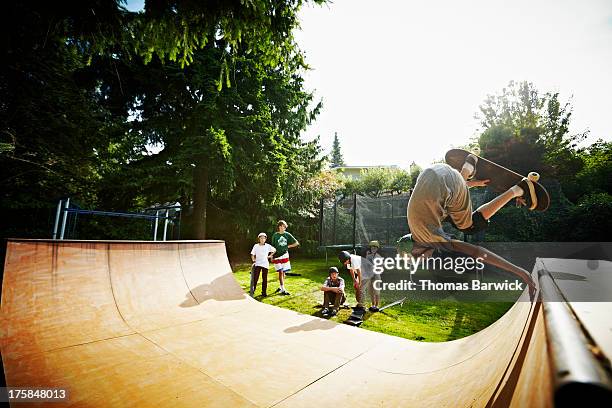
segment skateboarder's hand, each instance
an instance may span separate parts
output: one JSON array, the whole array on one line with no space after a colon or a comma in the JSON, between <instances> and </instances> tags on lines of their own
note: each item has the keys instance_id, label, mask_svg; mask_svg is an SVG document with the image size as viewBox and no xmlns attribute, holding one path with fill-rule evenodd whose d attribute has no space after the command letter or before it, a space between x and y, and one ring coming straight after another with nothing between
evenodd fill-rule
<instances>
[{"instance_id":1,"label":"skateboarder's hand","mask_svg":"<svg viewBox=\"0 0 612 408\"><path fill-rule=\"evenodd\" d=\"M490 181L490 179L481 180L475 179L474 179L466 182L468 187L483 187L487 185Z\"/></svg>"},{"instance_id":2,"label":"skateboarder's hand","mask_svg":"<svg viewBox=\"0 0 612 408\"><path fill-rule=\"evenodd\" d=\"M516 201L517 206L526 206L526 200L522 197L518 197L517 196Z\"/></svg>"}]
</instances>

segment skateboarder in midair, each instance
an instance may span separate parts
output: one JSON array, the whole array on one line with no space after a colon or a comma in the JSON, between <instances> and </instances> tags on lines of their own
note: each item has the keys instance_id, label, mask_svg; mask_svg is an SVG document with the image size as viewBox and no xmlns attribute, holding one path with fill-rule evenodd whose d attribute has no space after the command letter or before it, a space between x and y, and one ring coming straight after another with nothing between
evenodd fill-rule
<instances>
[{"instance_id":1,"label":"skateboarder in midair","mask_svg":"<svg viewBox=\"0 0 612 408\"><path fill-rule=\"evenodd\" d=\"M276 250L275 257L272 261L276 271L278 272L280 286L278 290L281 295L289 295L289 292L285 288L284 284L285 280L285 274L291 271L291 266L289 258L289 249L299 246L299 243L295 237L290 233L286 231L288 226L287 222L283 220L279 220L277 223L277 232L274 233L272 237L272 245Z\"/></svg>"},{"instance_id":2,"label":"skateboarder in midair","mask_svg":"<svg viewBox=\"0 0 612 408\"><path fill-rule=\"evenodd\" d=\"M460 172L445 163L436 164L424 170L419 176L408 203L407 216L409 226L414 243L413 256L430 256L434 249L440 249L452 252L457 252L475 258L482 258L484 262L508 271L516 275L529 285L531 294L535 291L535 284L527 271L485 249L453 238L442 229L442 222L447 219L461 231L472 234L484 230L488 225L489 219L511 200L516 199L523 205L528 204L536 197L529 197L534 191L529 185L530 181L526 179L483 205L473 212L468 188L486 186L489 180L479 180L474 178L478 157L470 153Z\"/></svg>"}]
</instances>

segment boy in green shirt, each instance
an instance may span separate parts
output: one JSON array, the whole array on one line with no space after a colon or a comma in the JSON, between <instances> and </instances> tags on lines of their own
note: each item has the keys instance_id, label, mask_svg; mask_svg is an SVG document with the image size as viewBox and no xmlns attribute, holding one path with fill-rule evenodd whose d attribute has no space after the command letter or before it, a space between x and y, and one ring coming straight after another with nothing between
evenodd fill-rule
<instances>
[{"instance_id":1,"label":"boy in green shirt","mask_svg":"<svg viewBox=\"0 0 612 408\"><path fill-rule=\"evenodd\" d=\"M285 274L291 270L291 268L288 249L299 246L299 243L293 235L286 231L288 224L283 220L279 220L277 224L277 232L274 233L271 240L272 242L272 246L276 249L275 256L272 260L274 266L279 275L280 288L276 292L280 291L281 295L289 295L284 286Z\"/></svg>"}]
</instances>

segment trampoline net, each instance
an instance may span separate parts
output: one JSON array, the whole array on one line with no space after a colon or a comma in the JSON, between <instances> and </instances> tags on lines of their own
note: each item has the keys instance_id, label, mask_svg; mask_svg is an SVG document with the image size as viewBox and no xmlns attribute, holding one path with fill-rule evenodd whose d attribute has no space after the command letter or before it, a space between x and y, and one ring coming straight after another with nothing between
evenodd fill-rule
<instances>
[{"instance_id":1,"label":"trampoline net","mask_svg":"<svg viewBox=\"0 0 612 408\"><path fill-rule=\"evenodd\" d=\"M407 193L372 197L359 195L348 197L341 197L324 201L322 207L321 238L321 246L362 246L373 240L378 240L382 246L393 246L400 237L409 232L406 217L406 211L409 197Z\"/></svg>"}]
</instances>

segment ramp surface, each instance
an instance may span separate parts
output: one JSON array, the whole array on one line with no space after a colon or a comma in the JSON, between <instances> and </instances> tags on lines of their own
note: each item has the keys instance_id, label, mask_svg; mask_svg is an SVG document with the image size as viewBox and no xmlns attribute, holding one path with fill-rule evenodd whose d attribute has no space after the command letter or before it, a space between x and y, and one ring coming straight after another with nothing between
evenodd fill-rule
<instances>
[{"instance_id":1,"label":"ramp surface","mask_svg":"<svg viewBox=\"0 0 612 408\"><path fill-rule=\"evenodd\" d=\"M259 303L245 295L233 277L222 241L141 242L43 241L11 240L8 244L2 290L0 347L8 386L68 388L70 395L69 403L76 406L262 406L311 407L321 403L354 407L397 406L550 406L550 376L542 311L539 303L517 302L501 319L475 335L445 343L420 343L343 325Z\"/></svg>"}]
</instances>

